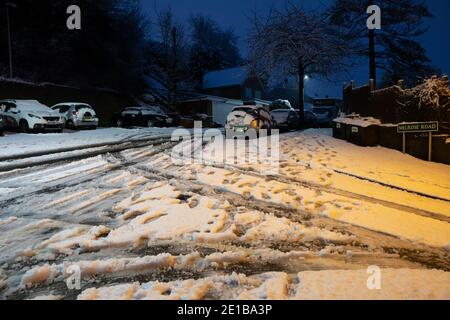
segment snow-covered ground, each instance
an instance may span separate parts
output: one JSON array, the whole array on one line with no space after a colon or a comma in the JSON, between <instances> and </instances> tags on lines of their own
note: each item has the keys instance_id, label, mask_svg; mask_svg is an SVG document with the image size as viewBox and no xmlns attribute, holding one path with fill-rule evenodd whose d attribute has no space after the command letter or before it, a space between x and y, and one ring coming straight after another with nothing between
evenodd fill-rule
<instances>
[{"instance_id":1,"label":"snow-covered ground","mask_svg":"<svg viewBox=\"0 0 450 320\"><path fill-rule=\"evenodd\" d=\"M217 156L204 163L179 164L172 161L171 145L163 145L132 149L71 162L0 173L0 296L4 298L73 299L405 299L450 299L450 167L426 162L384 148L361 148L332 138L328 130L310 130L280 136L281 159L279 172L266 175L267 163L217 163ZM82 288L69 290L64 281L70 278L70 266L77 266ZM375 290L369 286L368 266L379 266L381 287ZM210 155L211 145L205 145L205 155ZM238 157L246 156L247 150L238 150Z\"/></svg>"},{"instance_id":2,"label":"snow-covered ground","mask_svg":"<svg viewBox=\"0 0 450 320\"><path fill-rule=\"evenodd\" d=\"M170 135L173 129L169 128L141 128L133 129L111 128L100 128L96 130L80 131L68 133L26 134L9 134L0 138L0 157L22 155L35 152L51 151L57 151L64 148L78 147L83 146L102 143L110 143L127 141L162 135Z\"/></svg>"}]
</instances>

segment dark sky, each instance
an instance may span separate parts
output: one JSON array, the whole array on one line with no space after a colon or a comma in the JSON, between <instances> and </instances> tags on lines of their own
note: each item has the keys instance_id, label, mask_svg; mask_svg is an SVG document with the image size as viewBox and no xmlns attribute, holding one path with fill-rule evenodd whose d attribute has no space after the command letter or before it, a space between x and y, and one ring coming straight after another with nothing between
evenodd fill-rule
<instances>
[{"instance_id":1,"label":"dark sky","mask_svg":"<svg viewBox=\"0 0 450 320\"><path fill-rule=\"evenodd\" d=\"M145 12L153 18L155 9L161 10L170 6L173 10L178 20L182 22L187 20L192 13L200 13L208 15L219 23L224 28L232 28L240 38L239 44L244 56L246 52L246 43L245 38L250 26L251 28L248 16L255 12L265 15L273 4L277 6L283 5L284 0L142 0ZM443 73L450 74L450 0L427 0L429 8L435 17L426 21L430 29L421 39L422 44L426 48L428 55L432 60L432 64L442 70ZM352 71L349 75L343 76L336 82L349 81L349 77L356 80L359 84L366 82L368 72L365 65ZM325 6L332 0L297 0L296 2L307 8L320 8Z\"/></svg>"}]
</instances>

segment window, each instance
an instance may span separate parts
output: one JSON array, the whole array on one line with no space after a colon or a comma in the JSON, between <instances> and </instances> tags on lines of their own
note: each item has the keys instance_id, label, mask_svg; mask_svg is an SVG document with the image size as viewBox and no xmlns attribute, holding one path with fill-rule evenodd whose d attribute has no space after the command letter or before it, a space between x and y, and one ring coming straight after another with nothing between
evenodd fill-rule
<instances>
[{"instance_id":1,"label":"window","mask_svg":"<svg viewBox=\"0 0 450 320\"><path fill-rule=\"evenodd\" d=\"M70 108L70 106L64 105L65 106L60 106L59 108L59 112L62 113L66 113Z\"/></svg>"},{"instance_id":2,"label":"window","mask_svg":"<svg viewBox=\"0 0 450 320\"><path fill-rule=\"evenodd\" d=\"M78 111L82 109L92 109L91 106L87 105L76 105L75 110Z\"/></svg>"},{"instance_id":3,"label":"window","mask_svg":"<svg viewBox=\"0 0 450 320\"><path fill-rule=\"evenodd\" d=\"M14 109L15 110L16 108L16 104L7 102L3 102L5 103L2 103L4 107L4 112L8 112L12 110L10 109Z\"/></svg>"}]
</instances>

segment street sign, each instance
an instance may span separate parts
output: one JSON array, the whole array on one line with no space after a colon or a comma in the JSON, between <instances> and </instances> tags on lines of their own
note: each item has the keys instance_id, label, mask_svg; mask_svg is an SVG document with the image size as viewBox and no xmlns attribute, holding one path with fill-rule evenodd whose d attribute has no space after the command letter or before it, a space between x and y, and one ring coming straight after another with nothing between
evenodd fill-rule
<instances>
[{"instance_id":1,"label":"street sign","mask_svg":"<svg viewBox=\"0 0 450 320\"><path fill-rule=\"evenodd\" d=\"M398 124L397 128L397 132L403 134L403 153L406 153L406 133L429 133L428 146L429 144L428 156L428 160L432 162L432 132L439 132L439 122L418 122L416 123L404 123Z\"/></svg>"},{"instance_id":2,"label":"street sign","mask_svg":"<svg viewBox=\"0 0 450 320\"><path fill-rule=\"evenodd\" d=\"M420 122L416 123L404 123L398 124L398 125L397 129L398 133L410 133L431 132L435 132L439 131L439 126L438 122Z\"/></svg>"}]
</instances>

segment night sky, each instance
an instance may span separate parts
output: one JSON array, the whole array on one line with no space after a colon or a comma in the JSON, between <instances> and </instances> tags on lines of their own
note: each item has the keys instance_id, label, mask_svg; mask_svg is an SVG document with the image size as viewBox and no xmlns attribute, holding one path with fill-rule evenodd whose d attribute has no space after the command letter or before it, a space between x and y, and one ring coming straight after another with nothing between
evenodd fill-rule
<instances>
[{"instance_id":1,"label":"night sky","mask_svg":"<svg viewBox=\"0 0 450 320\"><path fill-rule=\"evenodd\" d=\"M241 51L244 56L247 52L247 48L245 39L247 33L251 26L248 17L254 12L264 15L269 10L272 5L279 6L284 4L284 0L170 0L142 0L145 13L154 21L154 16L155 8L162 10L170 6L179 21L186 21L192 13L200 13L208 15L219 23L224 29L232 28L240 38L239 43ZM449 20L450 16L450 1L446 0L427 0L429 8L435 17L431 19L427 19L426 24L430 25L430 30L421 38L422 44L426 48L428 55L432 60L432 64L446 74L450 74L450 24ZM347 75L338 76L335 80L337 88L342 87L342 82L346 82L352 79L356 80L359 85L367 82L368 74L366 64L353 70ZM320 8L331 2L331 0L297 0L297 2L306 8Z\"/></svg>"}]
</instances>

